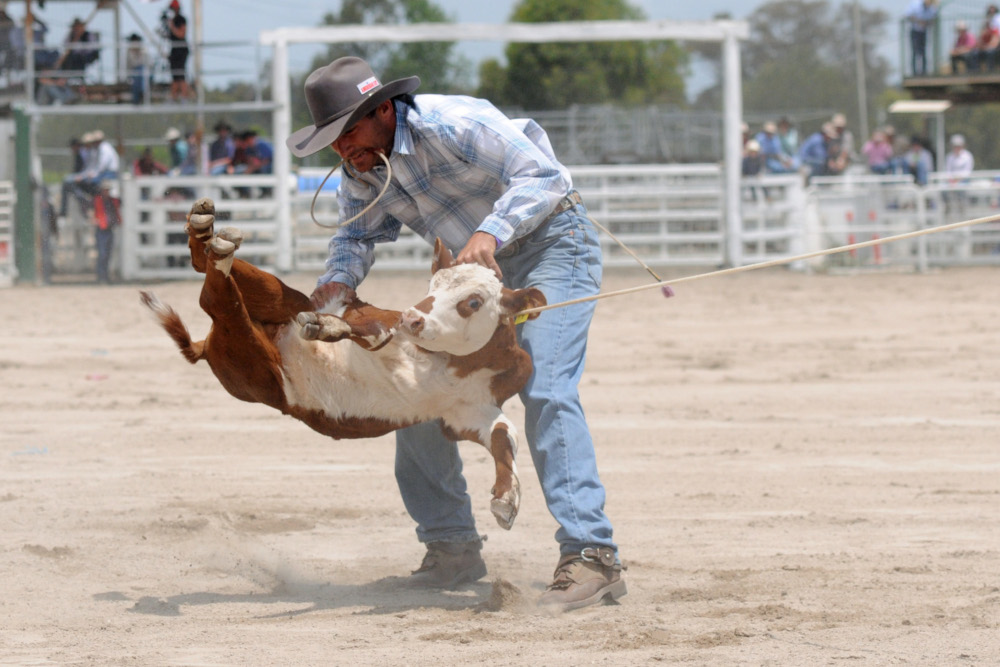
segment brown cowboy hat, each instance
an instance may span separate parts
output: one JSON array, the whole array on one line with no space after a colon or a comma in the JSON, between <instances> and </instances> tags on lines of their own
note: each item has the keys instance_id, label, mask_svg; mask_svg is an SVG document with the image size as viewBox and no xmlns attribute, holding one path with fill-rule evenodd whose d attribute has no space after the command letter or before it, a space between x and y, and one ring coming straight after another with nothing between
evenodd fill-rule
<instances>
[{"instance_id":1,"label":"brown cowboy hat","mask_svg":"<svg viewBox=\"0 0 1000 667\"><path fill-rule=\"evenodd\" d=\"M333 143L340 135L382 102L395 96L411 92L419 86L421 80L415 76L396 80L383 85L374 74L368 63L358 57L342 57L310 74L305 83L305 96L314 124L301 129L289 136L285 143L294 156L303 157L313 154Z\"/></svg>"}]
</instances>

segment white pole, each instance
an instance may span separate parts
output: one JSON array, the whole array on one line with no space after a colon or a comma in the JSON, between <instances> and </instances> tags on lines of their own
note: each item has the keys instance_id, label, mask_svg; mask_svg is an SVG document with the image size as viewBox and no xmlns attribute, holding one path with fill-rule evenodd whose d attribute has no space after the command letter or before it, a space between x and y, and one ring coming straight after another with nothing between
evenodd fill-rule
<instances>
[{"instance_id":1,"label":"white pole","mask_svg":"<svg viewBox=\"0 0 1000 667\"><path fill-rule=\"evenodd\" d=\"M276 181L275 191L278 221L278 253L276 263L278 269L282 271L291 271L293 267L291 199L290 194L291 180L291 155L284 141L291 133L290 85L288 61L288 42L282 37L274 42L274 54L272 66L272 97L277 107L273 114L273 162Z\"/></svg>"},{"instance_id":2,"label":"white pole","mask_svg":"<svg viewBox=\"0 0 1000 667\"><path fill-rule=\"evenodd\" d=\"M853 14L855 49L857 94L858 98L859 115L861 134L859 146L863 144L869 137L868 111L867 104L864 52L860 19L860 9L859 0L854 0Z\"/></svg>"},{"instance_id":3,"label":"white pole","mask_svg":"<svg viewBox=\"0 0 1000 667\"><path fill-rule=\"evenodd\" d=\"M731 266L738 266L742 261L741 181L742 159L742 135L741 130L742 114L741 69L740 65L739 42L734 32L728 31L723 41L724 123L724 179L726 230L726 249L725 256L727 264Z\"/></svg>"}]
</instances>

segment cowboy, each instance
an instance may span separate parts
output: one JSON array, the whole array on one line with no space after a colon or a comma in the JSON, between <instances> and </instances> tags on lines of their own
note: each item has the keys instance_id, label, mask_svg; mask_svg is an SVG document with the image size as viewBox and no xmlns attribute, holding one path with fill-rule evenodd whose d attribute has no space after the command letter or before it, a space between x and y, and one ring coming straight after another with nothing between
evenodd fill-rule
<instances>
[{"instance_id":1,"label":"cowboy","mask_svg":"<svg viewBox=\"0 0 1000 667\"><path fill-rule=\"evenodd\" d=\"M311 298L317 308L335 299L349 300L372 266L374 243L395 240L404 223L431 244L439 236L460 261L488 266L509 288L538 287L551 305L599 293L603 258L596 233L566 168L554 157L546 133L532 120L508 118L487 101L460 96L412 95L421 82L415 75L383 84L363 59L347 56L313 72L305 82L305 96L314 123L292 134L286 141L291 153L302 158L330 147L343 159L343 178L337 194L342 221L358 216L332 237L327 268ZM549 511L560 525L556 533L560 553L554 578L538 603L559 610L573 609L626 595L626 586L610 521L604 511L605 491L598 474L594 447L578 395L594 301L557 308L519 326L518 341L532 356L535 370L520 394L525 410L525 434ZM445 438L437 421L397 430L396 477L405 507L417 524L417 537L428 549L421 565L408 579L411 585L452 589L487 575L456 443ZM391 173L391 185L384 196L377 198Z\"/></svg>"}]
</instances>

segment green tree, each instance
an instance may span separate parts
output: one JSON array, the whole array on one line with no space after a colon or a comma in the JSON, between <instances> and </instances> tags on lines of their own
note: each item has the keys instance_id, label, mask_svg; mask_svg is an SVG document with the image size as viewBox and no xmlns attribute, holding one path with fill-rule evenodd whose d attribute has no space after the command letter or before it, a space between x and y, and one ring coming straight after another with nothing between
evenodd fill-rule
<instances>
[{"instance_id":1,"label":"green tree","mask_svg":"<svg viewBox=\"0 0 1000 667\"><path fill-rule=\"evenodd\" d=\"M421 89L438 93L469 93L472 89L471 77L472 67L467 59L455 53L455 44L450 42L395 43L372 42L351 42L329 45L323 54L314 58L309 71L293 81L292 92L293 124L298 127L312 123L304 97L304 83L309 73L328 64L337 58L350 55L361 57L368 61L384 82L417 74L421 79ZM329 12L323 18L321 25L396 25L426 23L444 23L453 21L442 8L429 0L343 0L339 12Z\"/></svg>"},{"instance_id":2,"label":"green tree","mask_svg":"<svg viewBox=\"0 0 1000 667\"><path fill-rule=\"evenodd\" d=\"M854 128L858 123L857 89L853 14L850 3L843 3L834 12L827 0L773 0L762 5L749 17L751 38L742 46L744 108L747 113L777 113L790 109L828 109L845 113ZM884 11L861 8L861 30L869 118L873 117L876 101L886 89L891 66L877 49L884 44L888 16Z\"/></svg>"},{"instance_id":3,"label":"green tree","mask_svg":"<svg viewBox=\"0 0 1000 667\"><path fill-rule=\"evenodd\" d=\"M683 104L687 54L673 42L565 42L546 44L512 43L504 51L509 66L505 68L493 59L480 66L480 86L478 94L504 106L518 106L530 109L558 109L574 104L616 103L625 105L660 104ZM522 0L514 9L510 21L522 23L601 20L643 20L645 13L622 0Z\"/></svg>"}]
</instances>

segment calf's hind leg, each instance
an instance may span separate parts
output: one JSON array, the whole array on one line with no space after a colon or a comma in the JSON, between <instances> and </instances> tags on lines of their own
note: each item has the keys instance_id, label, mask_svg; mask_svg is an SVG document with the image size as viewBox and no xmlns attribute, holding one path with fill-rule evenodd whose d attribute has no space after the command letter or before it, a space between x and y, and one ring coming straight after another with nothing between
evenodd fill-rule
<instances>
[{"instance_id":1,"label":"calf's hind leg","mask_svg":"<svg viewBox=\"0 0 1000 667\"><path fill-rule=\"evenodd\" d=\"M275 276L239 259L233 259L227 272L236 282L244 296L245 306L252 319L263 324L283 324L292 320L300 312L313 309L307 296L285 284ZM214 232L215 212L214 200L205 196L192 205L185 229L189 237L189 246L193 267L200 273L206 273L208 247L216 236Z\"/></svg>"},{"instance_id":2,"label":"calf's hind leg","mask_svg":"<svg viewBox=\"0 0 1000 667\"><path fill-rule=\"evenodd\" d=\"M248 312L244 302L244 295L231 274L234 263L233 254L240 244L242 236L238 229L226 228L206 244L205 281L200 298L200 305L213 321L212 328L205 342L203 355L224 388L236 398L250 402L260 402L285 412L287 407L283 386L280 354L265 330Z\"/></svg>"}]
</instances>

